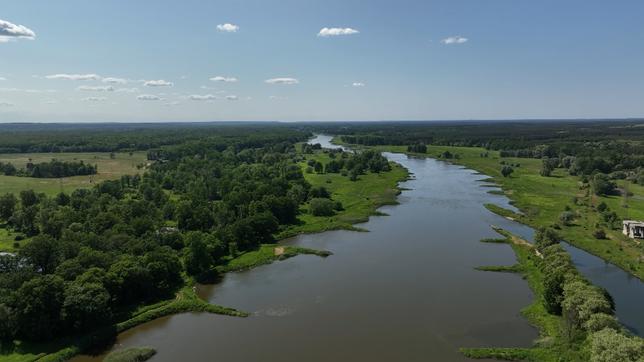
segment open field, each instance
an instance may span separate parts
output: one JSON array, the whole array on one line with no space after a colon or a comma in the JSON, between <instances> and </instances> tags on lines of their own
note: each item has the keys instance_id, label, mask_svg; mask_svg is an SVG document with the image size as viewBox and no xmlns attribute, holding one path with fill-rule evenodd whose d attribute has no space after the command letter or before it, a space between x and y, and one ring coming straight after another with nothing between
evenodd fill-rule
<instances>
[{"instance_id":1,"label":"open field","mask_svg":"<svg viewBox=\"0 0 644 362\"><path fill-rule=\"evenodd\" d=\"M277 238L283 238L303 233L311 233L337 229L356 229L353 224L367 221L369 216L378 215L377 208L384 205L397 203L396 198L399 193L397 186L398 182L405 180L408 175L408 171L398 164L391 163L393 169L389 172L379 173L368 173L364 175L360 175L357 181L351 181L348 176L343 176L339 173L328 173L324 174L304 173L306 180L313 186L322 186L331 192L333 201L341 201L344 209L329 217L323 216L314 216L306 212L306 204L303 213L298 217L302 224L287 227ZM330 161L328 154L318 151L314 154L306 155L306 159L314 159L324 164ZM307 168L306 160L300 163L303 170Z\"/></svg>"},{"instance_id":2,"label":"open field","mask_svg":"<svg viewBox=\"0 0 644 362\"><path fill-rule=\"evenodd\" d=\"M37 192L42 192L51 196L63 191L69 193L78 188L84 188L91 187L96 183L104 180L117 179L126 174L136 174L141 172L137 165L145 165L147 161L145 152L121 153L115 153L113 160L108 153L88 152L90 153L46 153L0 154L0 162L10 162L18 168L24 168L31 158L33 163L48 162L55 158L62 161L82 161L89 164L94 164L98 166L98 171L97 175L65 177L61 179L55 178L37 178L0 175L0 195L8 192L17 193L23 190L32 189Z\"/></svg>"},{"instance_id":3,"label":"open field","mask_svg":"<svg viewBox=\"0 0 644 362\"><path fill-rule=\"evenodd\" d=\"M421 156L438 158L442 152L448 151L460 157L447 161L462 165L490 176L494 182L501 186L505 194L511 199L513 204L525 214L517 220L533 227L543 227L559 224L559 217L568 207L576 216L574 222L567 226L561 225L558 231L566 241L621 267L626 271L644 280L644 260L642 260L642 247L639 243L624 236L621 232L621 223L613 228L607 227L595 207L602 202L606 203L611 211L615 211L620 219L644 219L644 186L629 184L628 189L634 195L626 199L620 196L596 196L581 188L582 184L578 176L570 176L564 169L557 169L550 178L540 175L542 161L538 159L518 158L500 158L499 152L473 147L428 146L427 154L415 154ZM520 164L510 177L502 177L501 172L501 161L511 164ZM406 146L375 146L376 150L407 153ZM606 231L607 239L596 239L592 234L599 227ZM480 157L483 153L488 153L488 157ZM617 183L624 188L624 181Z\"/></svg>"}]
</instances>

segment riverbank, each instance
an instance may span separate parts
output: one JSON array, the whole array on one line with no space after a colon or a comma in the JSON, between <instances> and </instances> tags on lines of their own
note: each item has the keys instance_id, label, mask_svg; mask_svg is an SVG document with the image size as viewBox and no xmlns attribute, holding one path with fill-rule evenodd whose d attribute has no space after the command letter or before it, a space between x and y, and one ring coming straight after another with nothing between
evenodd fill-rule
<instances>
[{"instance_id":1,"label":"riverbank","mask_svg":"<svg viewBox=\"0 0 644 362\"><path fill-rule=\"evenodd\" d=\"M117 334L147 322L166 316L180 313L197 312L217 314L239 317L248 317L248 313L231 308L211 304L198 297L190 283L176 293L175 298L140 307L130 312L128 318L111 326L103 328L82 336L72 337L44 344L24 343L15 343L10 346L2 346L3 353L0 357L1 362L54 362L65 361L102 343L108 343Z\"/></svg>"},{"instance_id":2,"label":"riverbank","mask_svg":"<svg viewBox=\"0 0 644 362\"><path fill-rule=\"evenodd\" d=\"M522 213L516 220L533 228L548 227L555 225L563 239L575 246L618 266L622 269L644 281L644 260L642 256L644 245L626 237L621 232L621 225L607 225L597 207L602 202L606 204L611 212L615 211L618 219L644 219L644 186L630 184L627 188L633 195L628 198L617 196L597 196L582 187L579 177L569 175L562 169L555 170L550 178L539 175L542 161L537 159L515 158L501 158L499 152L473 147L436 146L430 145L426 154L407 152L406 146L374 146L375 150L403 153L413 156L436 158L472 169L490 177L482 181L495 183ZM505 177L501 174L502 162L515 166L511 177ZM560 222L560 216L566 211L571 212L574 219L564 224ZM593 233L599 228L605 231L607 238L597 239ZM447 150L454 157L447 159L441 156ZM496 209L501 215L506 216L504 211ZM624 187L623 180L617 184Z\"/></svg>"},{"instance_id":3,"label":"riverbank","mask_svg":"<svg viewBox=\"0 0 644 362\"><path fill-rule=\"evenodd\" d=\"M612 317L611 299L579 275L561 247L557 245L538 247L504 230L495 228L498 233L504 236L504 241L511 246L517 257L517 264L510 266L490 266L475 268L483 271L520 273L527 282L534 294L534 301L520 312L540 331L540 337L532 348L462 348L461 351L465 356L476 359L492 358L505 360L544 361L639 361L644 355L644 339L631 335ZM562 311L556 313L546 307L553 297L553 293L560 293ZM553 284L553 273L555 268L568 274L561 281L563 290L558 290Z\"/></svg>"},{"instance_id":4,"label":"riverbank","mask_svg":"<svg viewBox=\"0 0 644 362\"><path fill-rule=\"evenodd\" d=\"M521 310L521 314L533 325L538 328L540 337L532 348L461 348L461 352L468 357L478 359L492 358L506 360L547 361L583 361L588 360L588 352L585 345L575 346L568 343L563 339L563 318L548 313L543 305L544 291L543 284L544 276L537 265L540 257L535 253L535 249L526 242L515 236L503 230L498 230L504 238L480 241L485 242L503 242L511 246L517 258L517 264L510 266L488 266L478 267L477 270L496 272L510 272L519 273L527 282L534 295L534 299L532 303Z\"/></svg>"},{"instance_id":5,"label":"riverbank","mask_svg":"<svg viewBox=\"0 0 644 362\"><path fill-rule=\"evenodd\" d=\"M390 162L391 170L387 172L375 173L369 172L359 176L356 181L351 181L349 176L338 173L323 173L307 172L308 160L314 160L324 165L328 164L332 160L328 153L317 149L313 154L303 154L304 160L299 163L306 180L314 187L323 187L329 191L333 200L342 203L342 210L337 210L333 216L315 216L310 213L308 204L304 205L298 218L300 223L291 226L279 233L275 238L282 239L301 234L316 233L332 230L345 230L366 231L354 226L354 224L367 222L370 216L383 215L376 210L381 206L398 204L397 197L401 191L397 184L408 179L409 173L405 168L395 162Z\"/></svg>"},{"instance_id":6,"label":"riverbank","mask_svg":"<svg viewBox=\"0 0 644 362\"><path fill-rule=\"evenodd\" d=\"M397 186L399 182L405 180L408 176L407 170L395 163L391 163L392 171L360 175L356 181L350 181L348 176L337 174L325 174L305 173L306 180L314 187L324 187L330 192L333 199L342 203L343 209L328 217L314 216L308 212L308 204L302 208L298 224L281 231L275 238L280 241L292 236L305 233L314 233L338 229L358 230L353 224L367 221L371 215L381 215L376 211L378 207L397 203L396 198L400 191ZM66 360L84 351L96 342L97 336L117 334L141 324L169 315L190 312L204 312L243 317L248 315L244 312L210 304L198 297L192 289L190 281L177 295L175 299L160 302L149 306L145 306L134 312L127 319L108 328L77 339L69 339L46 345L16 345L12 353L0 355L0 361L59 361ZM285 246L278 244L264 244L256 250L246 252L217 267L220 274L251 269L256 267L303 254L326 257L332 254L328 251L292 246ZM306 163L310 158L325 164L331 160L327 153L319 150L313 154L305 155L303 161L299 164L303 171L308 167Z\"/></svg>"}]
</instances>

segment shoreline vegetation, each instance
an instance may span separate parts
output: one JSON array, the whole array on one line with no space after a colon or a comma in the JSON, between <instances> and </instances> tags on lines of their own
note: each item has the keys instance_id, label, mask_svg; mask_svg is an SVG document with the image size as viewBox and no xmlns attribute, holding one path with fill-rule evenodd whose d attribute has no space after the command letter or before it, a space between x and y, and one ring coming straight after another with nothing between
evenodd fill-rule
<instances>
[{"instance_id":1,"label":"shoreline vegetation","mask_svg":"<svg viewBox=\"0 0 644 362\"><path fill-rule=\"evenodd\" d=\"M613 315L612 300L600 289L595 287L580 275L570 261L567 253L547 233L542 233L534 245L502 229L493 227L505 239L492 239L494 243L502 240L512 247L517 259L517 264L510 266L496 266L478 267L477 270L497 272L511 272L519 274L526 280L534 295L533 302L521 310L521 314L539 330L539 337L531 348L461 348L460 351L467 357L475 359L487 359L537 361L636 361L644 349L644 340L629 333L617 321ZM552 286L555 280L559 282L558 286ZM481 242L491 242L488 238ZM554 311L553 307L561 308Z\"/></svg>"},{"instance_id":2,"label":"shoreline vegetation","mask_svg":"<svg viewBox=\"0 0 644 362\"><path fill-rule=\"evenodd\" d=\"M314 216L311 212L309 202L301 208L297 223L275 233L276 244L261 244L257 249L239 253L214 269L219 274L249 270L256 267L300 255L312 255L320 257L329 257L333 252L280 244L286 239L302 234L339 230L368 231L353 225L368 221L370 216L385 216L386 214L377 210L381 206L398 204L397 197L401 191L397 185L409 177L407 170L398 164L390 162L391 170L384 172L368 172L358 175L354 181L340 173L318 173L307 170L310 159L325 164L329 163L333 158L327 150L317 150L312 153L304 155L299 165L304 173L306 180L314 187L324 187L330 194L331 199L340 203L342 208L326 216ZM187 281L174 298L139 307L125 319L115 324L81 336L71 336L44 344L32 343L18 343L11 346L2 346L1 362L29 362L34 361L53 362L64 361L93 349L102 344L109 345L110 341L121 332L162 317L189 312L213 313L237 317L248 317L248 313L231 308L211 304L199 297L194 291L195 279L190 277L184 277ZM139 351L147 356L148 350L141 351L134 349L116 357L121 358L138 358ZM297 144L298 154L302 154L302 144ZM6 251L15 251L8 243ZM117 361L128 359L113 359Z\"/></svg>"},{"instance_id":3,"label":"shoreline vegetation","mask_svg":"<svg viewBox=\"0 0 644 362\"><path fill-rule=\"evenodd\" d=\"M484 238L481 243L505 243L511 246L518 261L513 265L496 265L475 267L478 271L515 273L520 274L527 282L534 295L533 302L521 310L522 315L539 330L539 337L531 348L503 348L491 347L458 349L464 356L474 359L491 359L520 361L580 361L609 362L618 360L629 361L639 361L644 352L644 339L632 335L614 317L614 303L608 292L593 285L580 274L572 263L568 254L558 243L563 239L558 233L562 228L550 223L538 224L533 217L535 206L527 203L515 189L509 189L497 176L478 180L487 183L496 183L488 187L501 187L502 193L511 199L511 204L518 207L520 214L493 204L483 205L490 211L508 219L519 222L538 229L534 245L500 228L492 228L504 238ZM383 146L367 147L358 145L357 148L374 148L381 151L399 152L414 156L441 158L426 154L419 154L407 151L401 146ZM470 162L463 162L463 157L445 160L472 169L486 176L490 170ZM467 150L472 148L459 147L460 151ZM442 149L455 147L435 146ZM528 190L525 184L520 191Z\"/></svg>"},{"instance_id":4,"label":"shoreline vegetation","mask_svg":"<svg viewBox=\"0 0 644 362\"><path fill-rule=\"evenodd\" d=\"M644 220L644 186L633 184L623 179L616 184L620 188L627 189L630 197L611 195L596 195L584 184L579 176L571 176L561 169L553 169L549 177L541 176L542 160L537 159L510 157L501 157L500 152L478 147L467 147L427 145L426 153L409 152L406 146L383 145L371 146L349 144L334 136L333 143L360 149L372 149L383 152L395 152L417 157L427 157L462 166L488 177L478 180L484 184L494 183L493 187L500 187L503 194L511 200L511 204L521 210L521 215L495 205L484 205L491 211L536 229L543 227L554 227L563 238L572 245L603 259L619 267L644 282L644 260L641 243L624 236L615 220L629 219ZM507 178L502 174L502 163L518 165ZM563 213L570 214L570 220L561 221ZM599 229L606 234L599 239L596 233ZM608 211L600 211L602 203ZM451 158L442 157L447 153L451 154ZM615 218L606 221L614 212Z\"/></svg>"}]
</instances>

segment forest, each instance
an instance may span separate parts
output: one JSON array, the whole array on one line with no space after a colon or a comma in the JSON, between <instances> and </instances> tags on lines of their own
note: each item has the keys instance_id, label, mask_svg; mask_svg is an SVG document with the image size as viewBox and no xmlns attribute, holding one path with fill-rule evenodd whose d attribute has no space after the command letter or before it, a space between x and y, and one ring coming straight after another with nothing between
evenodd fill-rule
<instances>
[{"instance_id":1,"label":"forest","mask_svg":"<svg viewBox=\"0 0 644 362\"><path fill-rule=\"evenodd\" d=\"M312 215L330 215L343 208L324 187L311 187L298 164L304 156L296 151L296 144L309 139L310 133L278 127L268 127L261 133L240 127L213 136L209 132L196 139L189 137L179 144L148 149L148 159L154 162L143 176L124 176L117 180L103 181L93 187L51 197L28 190L0 196L0 222L18 235L14 244L18 253L0 255L0 339L7 340L48 341L58 336L81 334L120 320L122 314L134 306L151 303L170 297L189 280L212 282L218 278L218 266L243 252L256 249L263 244L275 242L275 234L291 225L297 224L302 205L309 202ZM366 172L385 172L390 169L387 160L377 152L370 151L356 154L333 153L336 159L319 168L342 173L353 180ZM27 243L20 242L23 237L31 238ZM84 149L95 147L88 142ZM153 129L151 138L159 132Z\"/></svg>"}]
</instances>

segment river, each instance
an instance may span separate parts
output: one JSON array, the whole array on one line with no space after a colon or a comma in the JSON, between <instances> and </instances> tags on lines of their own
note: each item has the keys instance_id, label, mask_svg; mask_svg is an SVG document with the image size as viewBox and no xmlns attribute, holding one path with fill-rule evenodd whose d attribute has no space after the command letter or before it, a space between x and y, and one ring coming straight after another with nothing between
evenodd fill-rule
<instances>
[{"instance_id":1,"label":"river","mask_svg":"<svg viewBox=\"0 0 644 362\"><path fill-rule=\"evenodd\" d=\"M387 158L403 165L413 174L412 179L401 184L405 189L399 197L400 204L379 209L390 216L373 217L361 226L371 232L334 231L300 236L287 240L286 244L330 250L335 254L327 258L300 256L243 272L227 274L219 284L202 288L199 293L211 302L252 312L248 318L191 313L172 316L149 322L118 335L114 349L135 346L153 346L158 352L153 361L371 361L467 361L458 351L458 347L509 346L530 346L538 333L520 314L520 309L532 302L532 292L518 274L475 271L474 267L482 265L512 265L516 260L509 245L480 243L481 238L499 236L491 230L490 225L497 225L528 238L532 237L532 229L489 212L483 205L490 202L512 209L506 197L487 193L491 188L480 187L483 176L471 170L432 159L413 158L400 154L386 153ZM311 142L330 146L330 137L321 135ZM99 360L103 357L79 356L75 361ZM617 298L619 316L624 302Z\"/></svg>"}]
</instances>

